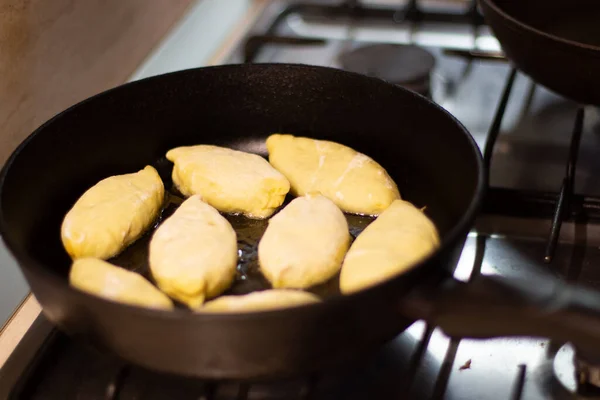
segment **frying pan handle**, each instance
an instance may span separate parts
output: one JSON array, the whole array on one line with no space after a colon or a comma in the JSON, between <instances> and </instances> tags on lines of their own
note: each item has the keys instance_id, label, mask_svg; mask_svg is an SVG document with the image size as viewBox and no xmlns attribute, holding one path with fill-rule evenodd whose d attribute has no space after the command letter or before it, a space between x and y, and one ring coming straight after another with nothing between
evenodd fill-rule
<instances>
[{"instance_id":1,"label":"frying pan handle","mask_svg":"<svg viewBox=\"0 0 600 400\"><path fill-rule=\"evenodd\" d=\"M547 274L539 275L535 282L489 276L480 276L468 283L449 280L428 299L421 293L413 297L403 310L417 318L423 318L439 326L447 335L455 337L484 338L503 336L533 336L546 337L565 342L572 342L582 349L600 354L600 293L578 286L566 284Z\"/></svg>"}]
</instances>

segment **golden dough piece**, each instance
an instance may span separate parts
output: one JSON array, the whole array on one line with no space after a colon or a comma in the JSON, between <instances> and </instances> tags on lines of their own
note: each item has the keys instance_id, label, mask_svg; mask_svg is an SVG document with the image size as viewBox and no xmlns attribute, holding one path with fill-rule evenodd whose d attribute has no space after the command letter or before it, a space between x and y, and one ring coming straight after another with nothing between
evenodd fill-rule
<instances>
[{"instance_id":1,"label":"golden dough piece","mask_svg":"<svg viewBox=\"0 0 600 400\"><path fill-rule=\"evenodd\" d=\"M86 191L77 201L64 218L61 229L61 237L63 245L68 253L73 259L85 257L108 259L115 256L136 240L150 227L157 217L161 209L164 199L164 185L156 170L152 166L147 166L142 170L136 173L113 176L104 179Z\"/></svg>"},{"instance_id":2,"label":"golden dough piece","mask_svg":"<svg viewBox=\"0 0 600 400\"><path fill-rule=\"evenodd\" d=\"M260 267L262 272L272 284L274 288L287 288L304 289L327 281L339 272L343 258L349 246L350 238L347 222L342 212L332 201L321 195L308 195L295 199L271 219L258 247L258 256Z\"/></svg>"},{"instance_id":3,"label":"golden dough piece","mask_svg":"<svg viewBox=\"0 0 600 400\"><path fill-rule=\"evenodd\" d=\"M234 279L237 263L237 241L235 231L226 219L215 209L201 200L199 196L194 195L183 202L173 215L164 221L155 232L150 243L149 254L150 270L160 289L172 297L186 304L192 309L201 306L205 299L216 296L229 287Z\"/></svg>"},{"instance_id":4,"label":"golden dough piece","mask_svg":"<svg viewBox=\"0 0 600 400\"><path fill-rule=\"evenodd\" d=\"M342 293L351 293L369 287L398 275L408 270L430 254L439 247L439 238L437 230L432 221L420 210L407 201L396 200L373 222L357 237L345 257L341 271L340 280L340 288Z\"/></svg>"},{"instance_id":5,"label":"golden dough piece","mask_svg":"<svg viewBox=\"0 0 600 400\"><path fill-rule=\"evenodd\" d=\"M244 295L232 296L223 296L206 303L202 308L197 311L214 313L229 312L235 313L242 312L250 312L285 308L297 306L305 304L315 303L320 301L319 297L311 293L297 290L274 289L251 293Z\"/></svg>"},{"instance_id":6,"label":"golden dough piece","mask_svg":"<svg viewBox=\"0 0 600 400\"><path fill-rule=\"evenodd\" d=\"M287 177L291 185L292 193L299 196L312 192L319 192L330 199L345 212L367 215L378 215L400 196L397 186L384 168L367 156L348 147L337 143L289 135L275 134L269 136L266 143L269 154L269 161L273 166Z\"/></svg>"},{"instance_id":7,"label":"golden dough piece","mask_svg":"<svg viewBox=\"0 0 600 400\"><path fill-rule=\"evenodd\" d=\"M173 303L168 297L139 274L122 268L96 258L80 258L73 262L69 275L70 285L91 294L122 303L160 309L173 309Z\"/></svg>"},{"instance_id":8,"label":"golden dough piece","mask_svg":"<svg viewBox=\"0 0 600 400\"><path fill-rule=\"evenodd\" d=\"M166 156L174 165L172 177L177 188L186 196L195 194L200 195L205 202L219 210L226 213L241 213L251 218L262 219L269 217L283 202L290 188L288 180L268 163L265 159L257 155L210 145L196 145L198 146L181 147L170 150Z\"/></svg>"}]
</instances>

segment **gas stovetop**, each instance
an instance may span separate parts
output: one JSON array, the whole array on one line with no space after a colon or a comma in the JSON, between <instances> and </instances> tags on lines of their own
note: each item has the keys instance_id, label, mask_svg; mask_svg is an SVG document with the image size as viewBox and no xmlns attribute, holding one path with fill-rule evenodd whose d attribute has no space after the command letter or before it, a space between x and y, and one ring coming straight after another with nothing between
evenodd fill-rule
<instances>
[{"instance_id":1,"label":"gas stovetop","mask_svg":"<svg viewBox=\"0 0 600 400\"><path fill-rule=\"evenodd\" d=\"M600 156L600 126L597 110L572 103L531 82L506 61L473 2L413 1L401 3L387 0L374 5L366 1L302 3L272 2L226 62L291 62L357 69L424 93L455 115L474 136L490 166L490 186L482 213L469 237L454 276L465 281L478 274L496 274L535 282L536 271L547 270L559 277L600 289ZM568 344L533 338L502 338L486 340L450 339L420 320L369 358L336 370L279 382L220 382L196 380L163 375L129 365L59 334L41 315L35 323L0 373L0 398L47 399L101 398L112 399L432 399L567 399L592 397L596 390L589 382L599 381L600 371ZM394 44L377 49L350 66L347 60L376 44ZM396 68L380 68L383 63L395 63ZM410 70L410 74L396 74L397 69ZM420 62L409 64L418 55Z\"/></svg>"}]
</instances>

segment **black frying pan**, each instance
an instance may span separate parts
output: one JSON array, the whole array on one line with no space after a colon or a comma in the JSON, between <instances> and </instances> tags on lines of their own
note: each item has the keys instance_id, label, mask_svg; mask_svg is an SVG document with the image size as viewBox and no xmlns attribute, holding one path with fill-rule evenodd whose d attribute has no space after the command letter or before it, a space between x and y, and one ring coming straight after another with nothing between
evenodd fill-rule
<instances>
[{"instance_id":1,"label":"black frying pan","mask_svg":"<svg viewBox=\"0 0 600 400\"><path fill-rule=\"evenodd\" d=\"M128 361L157 370L208 378L264 378L298 374L320 369L373 350L406 328L414 319L426 317L452 333L478 337L519 334L544 335L576 339L578 343L590 347L600 338L599 319L595 319L600 302L594 293L574 292L547 279L548 285L520 288L486 278L473 285L459 284L449 279L478 208L484 189L482 162L478 148L468 132L447 112L423 97L379 80L328 68L291 65L263 65L258 64L195 69L142 80L105 92L72 107L37 129L13 154L0 174L0 231L48 318L65 331L108 349ZM443 240L440 250L410 271L387 282L348 297L329 293L322 303L287 310L235 315L202 315L183 310L159 311L118 304L72 289L66 282L70 261L60 242L60 223L67 210L84 191L103 177L137 170L148 164L156 165L168 187L171 166L164 159L165 152L174 146L209 143L265 154L264 137L273 132L286 132L341 142L375 158L393 175L405 199L424 207L439 228ZM248 222L236 226L241 237L258 227ZM553 298L553 293L571 293L572 297ZM239 245L252 247L251 238ZM573 305L590 310L589 316Z\"/></svg>"},{"instance_id":2,"label":"black frying pan","mask_svg":"<svg viewBox=\"0 0 600 400\"><path fill-rule=\"evenodd\" d=\"M600 1L594 0L479 0L487 22L500 42L505 54L520 69L537 81L557 93L584 104L600 105L600 81L599 77L600 65Z\"/></svg>"}]
</instances>

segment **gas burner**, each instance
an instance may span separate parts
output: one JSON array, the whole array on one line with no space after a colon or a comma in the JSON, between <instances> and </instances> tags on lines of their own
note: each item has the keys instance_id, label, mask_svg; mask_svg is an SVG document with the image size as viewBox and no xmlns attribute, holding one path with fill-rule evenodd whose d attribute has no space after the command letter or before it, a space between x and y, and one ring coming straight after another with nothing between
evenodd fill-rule
<instances>
[{"instance_id":1,"label":"gas burner","mask_svg":"<svg viewBox=\"0 0 600 400\"><path fill-rule=\"evenodd\" d=\"M382 79L389 82L416 92L431 98L430 81L430 76L435 64L435 58L430 52L421 47L413 45L378 44L362 46L343 53L339 57L339 61L343 69Z\"/></svg>"}]
</instances>

